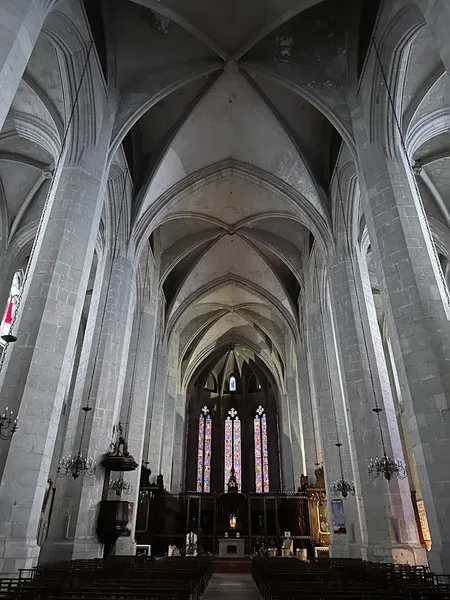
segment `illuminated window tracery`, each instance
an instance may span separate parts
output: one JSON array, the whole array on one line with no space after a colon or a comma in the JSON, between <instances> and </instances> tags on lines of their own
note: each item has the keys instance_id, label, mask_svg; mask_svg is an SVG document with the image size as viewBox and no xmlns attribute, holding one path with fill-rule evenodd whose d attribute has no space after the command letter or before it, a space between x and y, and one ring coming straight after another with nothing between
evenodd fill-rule
<instances>
[{"instance_id":1,"label":"illuminated window tracery","mask_svg":"<svg viewBox=\"0 0 450 600\"><path fill-rule=\"evenodd\" d=\"M202 409L199 419L198 451L197 474L197 492L209 493L211 489L211 453L212 431L212 419L208 408L205 405Z\"/></svg>"},{"instance_id":2,"label":"illuminated window tracery","mask_svg":"<svg viewBox=\"0 0 450 600\"><path fill-rule=\"evenodd\" d=\"M241 481L242 477L241 466L241 423L237 412L233 407L228 413L225 423L225 490L227 490L228 481L230 477L231 469L234 468L239 491L241 491L242 487Z\"/></svg>"},{"instance_id":3,"label":"illuminated window tracery","mask_svg":"<svg viewBox=\"0 0 450 600\"><path fill-rule=\"evenodd\" d=\"M268 456L267 418L264 410L262 406L259 406L254 417L254 439L255 473L255 488L257 493L269 492L269 479Z\"/></svg>"}]
</instances>

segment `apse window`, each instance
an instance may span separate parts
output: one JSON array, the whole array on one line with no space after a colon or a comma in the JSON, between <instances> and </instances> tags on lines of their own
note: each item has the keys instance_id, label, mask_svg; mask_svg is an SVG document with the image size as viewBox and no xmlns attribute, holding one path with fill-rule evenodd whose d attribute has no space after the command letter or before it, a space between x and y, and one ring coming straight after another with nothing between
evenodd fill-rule
<instances>
[{"instance_id":1,"label":"apse window","mask_svg":"<svg viewBox=\"0 0 450 600\"><path fill-rule=\"evenodd\" d=\"M211 454L212 432L212 420L208 406L203 406L199 419L198 451L197 472L197 492L204 493L210 493L211 483Z\"/></svg>"},{"instance_id":2,"label":"apse window","mask_svg":"<svg viewBox=\"0 0 450 600\"><path fill-rule=\"evenodd\" d=\"M236 390L236 378L233 376L232 375L229 379L229 391L231 392L235 392Z\"/></svg>"},{"instance_id":3,"label":"apse window","mask_svg":"<svg viewBox=\"0 0 450 600\"><path fill-rule=\"evenodd\" d=\"M268 452L267 418L263 407L260 405L257 410L254 419L254 445L255 467L255 487L256 493L264 493L269 492L269 477Z\"/></svg>"},{"instance_id":4,"label":"apse window","mask_svg":"<svg viewBox=\"0 0 450 600\"><path fill-rule=\"evenodd\" d=\"M227 490L232 468L234 471L237 482L239 492L242 489L241 484L242 477L241 472L241 422L237 412L233 407L228 413L225 423L225 490Z\"/></svg>"}]
</instances>

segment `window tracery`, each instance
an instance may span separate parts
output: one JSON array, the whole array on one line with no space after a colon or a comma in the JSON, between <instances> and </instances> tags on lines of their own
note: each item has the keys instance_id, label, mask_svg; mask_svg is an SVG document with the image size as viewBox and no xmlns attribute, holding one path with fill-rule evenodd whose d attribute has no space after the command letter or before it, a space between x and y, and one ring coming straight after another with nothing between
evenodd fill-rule
<instances>
[{"instance_id":1,"label":"window tracery","mask_svg":"<svg viewBox=\"0 0 450 600\"><path fill-rule=\"evenodd\" d=\"M197 455L197 492L209 493L211 488L211 453L212 431L212 420L209 409L205 405L202 409L199 419L198 450Z\"/></svg>"},{"instance_id":2,"label":"window tracery","mask_svg":"<svg viewBox=\"0 0 450 600\"><path fill-rule=\"evenodd\" d=\"M225 490L227 490L228 481L230 477L231 469L234 468L239 491L242 489L241 481L242 477L241 466L241 423L237 411L233 408L231 408L225 421Z\"/></svg>"},{"instance_id":3,"label":"window tracery","mask_svg":"<svg viewBox=\"0 0 450 600\"><path fill-rule=\"evenodd\" d=\"M254 445L255 467L255 488L257 493L269 492L269 480L268 457L267 418L263 407L260 405L257 410L254 419Z\"/></svg>"}]
</instances>

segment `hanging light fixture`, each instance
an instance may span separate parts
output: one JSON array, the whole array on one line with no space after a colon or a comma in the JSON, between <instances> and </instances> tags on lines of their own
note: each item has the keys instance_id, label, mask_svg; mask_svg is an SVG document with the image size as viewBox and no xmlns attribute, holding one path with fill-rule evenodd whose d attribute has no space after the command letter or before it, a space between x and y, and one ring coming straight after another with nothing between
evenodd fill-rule
<instances>
[{"instance_id":1,"label":"hanging light fixture","mask_svg":"<svg viewBox=\"0 0 450 600\"><path fill-rule=\"evenodd\" d=\"M89 477L95 473L96 469L96 462L91 457L85 458L81 453L82 443L85 429L87 414L92 409L88 406L81 408L84 412L84 416L82 430L78 452L75 457L63 457L58 464L57 475L60 477L68 477L72 476L75 480L82 474L87 477Z\"/></svg>"},{"instance_id":2,"label":"hanging light fixture","mask_svg":"<svg viewBox=\"0 0 450 600\"><path fill-rule=\"evenodd\" d=\"M341 496L345 499L350 493L351 497L355 495L355 486L353 481L348 481L344 478L342 458L341 451L342 444L339 442L334 445L338 448L339 457L341 472L341 479L332 482L330 486L330 490L331 494L335 497Z\"/></svg>"},{"instance_id":3,"label":"hanging light fixture","mask_svg":"<svg viewBox=\"0 0 450 600\"><path fill-rule=\"evenodd\" d=\"M0 438L3 440L10 440L17 429L17 425L18 421L17 417L13 420L13 413L12 409L8 414L8 407L6 407L5 410L0 418Z\"/></svg>"},{"instance_id":4,"label":"hanging light fixture","mask_svg":"<svg viewBox=\"0 0 450 600\"><path fill-rule=\"evenodd\" d=\"M376 406L373 410L377 415L383 451L381 457L375 456L377 457L371 459L368 468L368 473L372 479L383 478L389 482L393 477L400 479L405 479L407 476L407 471L402 461L398 459L393 459L388 456L386 452L380 417L382 409Z\"/></svg>"},{"instance_id":5,"label":"hanging light fixture","mask_svg":"<svg viewBox=\"0 0 450 600\"><path fill-rule=\"evenodd\" d=\"M113 481L109 484L109 489L115 492L117 496L121 496L122 494L129 495L132 493L133 487L130 481L125 479L121 476Z\"/></svg>"}]
</instances>

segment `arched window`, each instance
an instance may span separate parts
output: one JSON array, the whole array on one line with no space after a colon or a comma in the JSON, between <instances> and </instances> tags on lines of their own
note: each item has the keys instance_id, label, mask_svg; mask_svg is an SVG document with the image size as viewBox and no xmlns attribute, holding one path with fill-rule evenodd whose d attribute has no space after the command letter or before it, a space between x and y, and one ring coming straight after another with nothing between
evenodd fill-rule
<instances>
[{"instance_id":1,"label":"arched window","mask_svg":"<svg viewBox=\"0 0 450 600\"><path fill-rule=\"evenodd\" d=\"M210 493L211 473L211 452L212 430L212 419L208 408L205 405L202 409L199 419L198 452L197 485L197 492Z\"/></svg>"},{"instance_id":2,"label":"arched window","mask_svg":"<svg viewBox=\"0 0 450 600\"><path fill-rule=\"evenodd\" d=\"M269 492L269 480L268 457L267 420L265 412L262 406L258 406L254 420L254 442L255 464L255 488L257 493Z\"/></svg>"},{"instance_id":3,"label":"arched window","mask_svg":"<svg viewBox=\"0 0 450 600\"><path fill-rule=\"evenodd\" d=\"M3 318L1 325L0 331L0 335L6 335L10 332L12 321L13 321L17 305L23 282L23 271L20 270L15 273L10 290L6 309Z\"/></svg>"},{"instance_id":4,"label":"arched window","mask_svg":"<svg viewBox=\"0 0 450 600\"><path fill-rule=\"evenodd\" d=\"M230 476L231 469L234 468L239 491L241 490L241 423L237 411L233 408L231 408L225 422L225 490L227 490L228 483Z\"/></svg>"},{"instance_id":5,"label":"arched window","mask_svg":"<svg viewBox=\"0 0 450 600\"><path fill-rule=\"evenodd\" d=\"M236 378L233 376L232 375L229 379L229 391L232 392L236 391Z\"/></svg>"}]
</instances>

